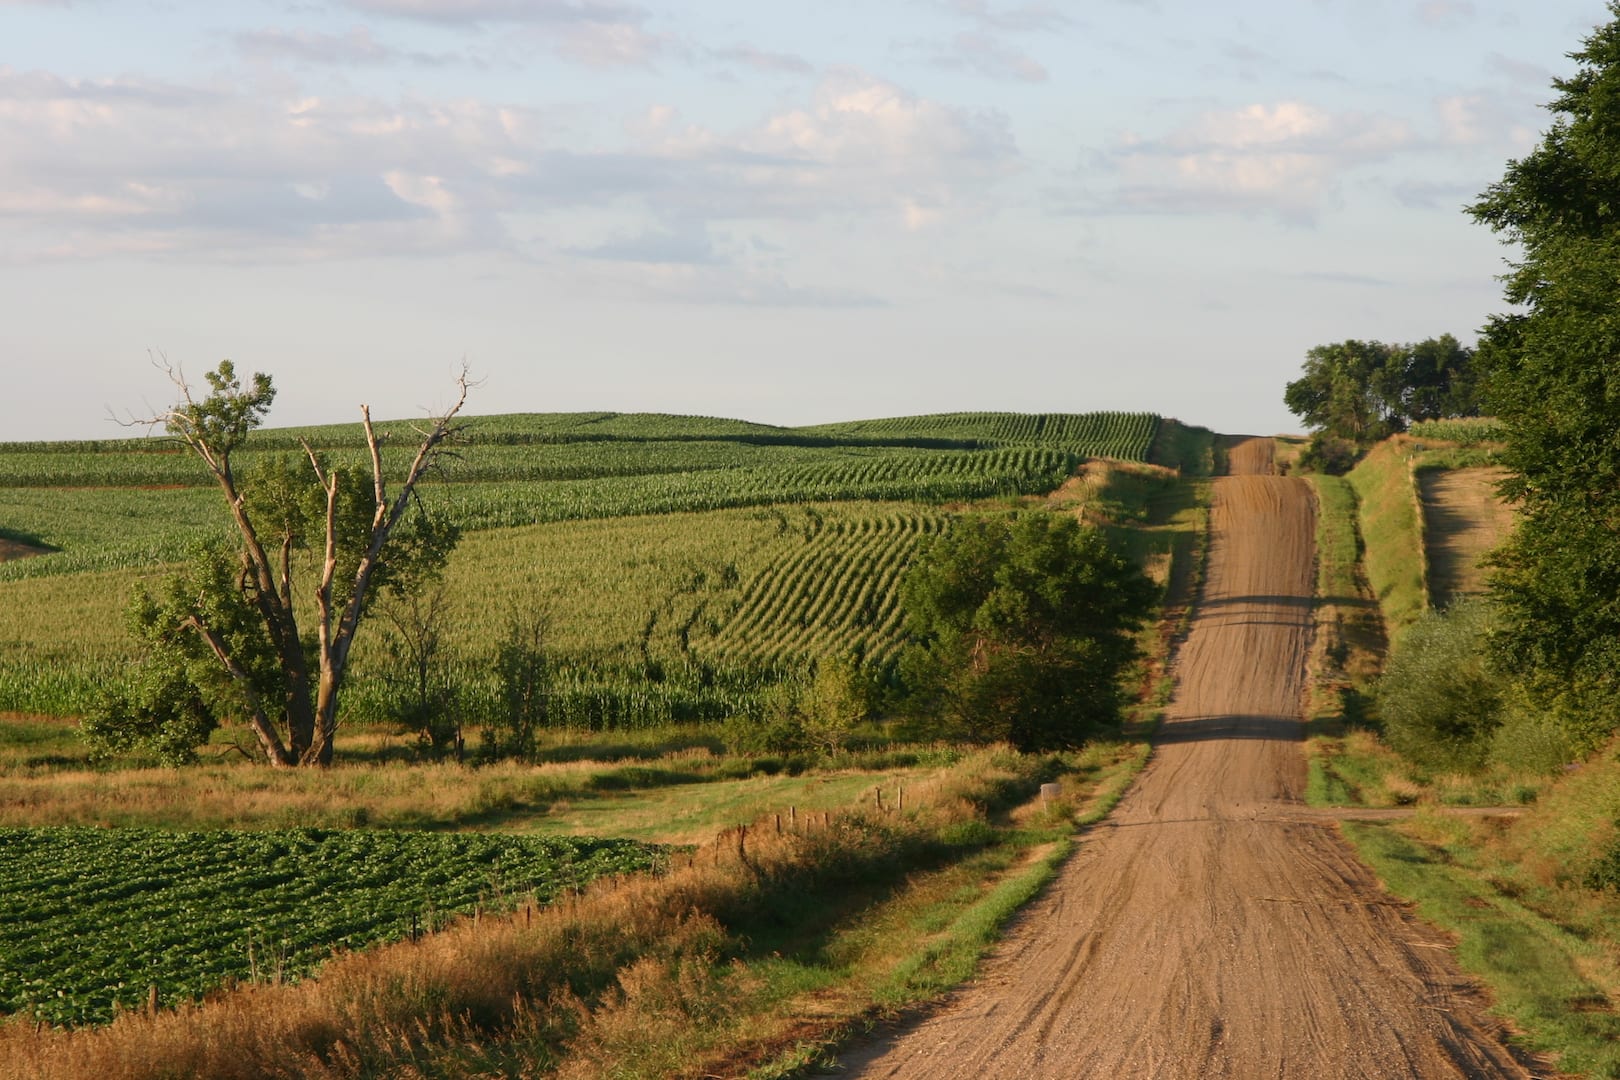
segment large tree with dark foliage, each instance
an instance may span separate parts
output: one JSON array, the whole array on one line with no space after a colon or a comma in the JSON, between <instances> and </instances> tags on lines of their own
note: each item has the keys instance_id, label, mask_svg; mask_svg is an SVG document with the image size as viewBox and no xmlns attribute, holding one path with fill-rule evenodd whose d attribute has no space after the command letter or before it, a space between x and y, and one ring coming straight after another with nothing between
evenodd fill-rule
<instances>
[{"instance_id":1,"label":"large tree with dark foliage","mask_svg":"<svg viewBox=\"0 0 1620 1080\"><path fill-rule=\"evenodd\" d=\"M1496 654L1542 701L1565 717L1588 744L1620 724L1620 3L1610 3L1611 21L1596 29L1573 58L1577 73L1554 81L1553 122L1536 149L1509 166L1471 209L1473 216L1521 251L1505 279L1505 299L1519 309L1491 319L1482 346L1490 361L1490 404L1503 425L1509 478L1503 490L1521 511L1515 534L1497 556L1492 588L1503 607L1503 624L1495 636Z\"/></svg>"},{"instance_id":2,"label":"large tree with dark foliage","mask_svg":"<svg viewBox=\"0 0 1620 1080\"><path fill-rule=\"evenodd\" d=\"M914 711L930 716L950 735L985 741L1006 740L1025 751L1075 747L1102 730L1118 727L1126 697L1122 676L1138 655L1132 633L1151 612L1158 590L1135 565L1113 551L1100 531L1081 528L1072 517L1040 512L1012 516L966 518L919 556L901 583L912 641L900 666Z\"/></svg>"},{"instance_id":3,"label":"large tree with dark foliage","mask_svg":"<svg viewBox=\"0 0 1620 1080\"><path fill-rule=\"evenodd\" d=\"M1317 346L1308 351L1300 378L1285 385L1284 403L1312 429L1314 438L1305 463L1337 472L1350 464L1359 451L1374 442L1405 430L1414 421L1479 415L1479 367L1473 350L1461 345L1451 334L1415 343L1400 344L1355 340Z\"/></svg>"},{"instance_id":4,"label":"large tree with dark foliage","mask_svg":"<svg viewBox=\"0 0 1620 1080\"><path fill-rule=\"evenodd\" d=\"M350 651L370 603L380 590L412 591L441 568L459 534L454 526L429 512L416 497L419 483L458 431L455 421L470 384L463 369L455 404L420 427L417 448L392 491L384 470L383 439L361 405L366 464L353 469L334 463L305 444L303 455L264 455L244 470L236 457L271 406L276 392L268 375L255 374L245 385L228 359L206 375L208 393L198 396L176 368L164 365L181 398L170 409L138 423L160 425L196 458L221 496L235 542L202 550L182 573L169 579L155 595L139 588L131 610L131 626L145 653L128 684L111 692L84 725L91 740L112 749L141 745L174 762L189 757L224 715L243 718L270 764L285 766L330 763ZM311 579L307 593L312 627L300 623L299 584L306 572Z\"/></svg>"}]
</instances>

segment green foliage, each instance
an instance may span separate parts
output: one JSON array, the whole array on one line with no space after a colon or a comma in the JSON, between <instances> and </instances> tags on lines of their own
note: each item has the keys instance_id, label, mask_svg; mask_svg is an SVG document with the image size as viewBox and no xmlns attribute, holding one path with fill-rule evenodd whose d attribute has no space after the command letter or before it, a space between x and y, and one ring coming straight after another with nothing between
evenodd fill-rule
<instances>
[{"instance_id":1,"label":"green foliage","mask_svg":"<svg viewBox=\"0 0 1620 1080\"><path fill-rule=\"evenodd\" d=\"M218 725L217 717L195 684L186 677L183 661L146 659L128 682L104 691L93 709L82 719L80 731L92 749L92 757L142 750L153 754L162 763L175 766L193 763L197 758L197 748L206 742Z\"/></svg>"},{"instance_id":2,"label":"green foliage","mask_svg":"<svg viewBox=\"0 0 1620 1080\"><path fill-rule=\"evenodd\" d=\"M399 730L416 734L421 745L435 755L454 749L459 760L462 752L462 724L467 692L449 661L449 593L442 580L428 588L391 595L379 607L387 628L383 644L386 656L381 673L383 716Z\"/></svg>"},{"instance_id":3,"label":"green foliage","mask_svg":"<svg viewBox=\"0 0 1620 1080\"><path fill-rule=\"evenodd\" d=\"M646 869L660 862L661 849L631 841L445 833L311 830L178 832L74 827L0 830L0 908L9 914L0 924L0 1012L30 1013L57 1024L111 1021L115 1003L127 1008L144 1005L149 985L157 985L164 1006L196 998L229 982L302 976L339 948L358 948L432 929L436 921L533 895L544 901L600 875Z\"/></svg>"},{"instance_id":4,"label":"green foliage","mask_svg":"<svg viewBox=\"0 0 1620 1080\"><path fill-rule=\"evenodd\" d=\"M1408 432L1414 437L1423 440L1453 442L1465 447L1473 447L1500 441L1502 437L1502 426L1495 416L1423 421L1412 425Z\"/></svg>"},{"instance_id":5,"label":"green foliage","mask_svg":"<svg viewBox=\"0 0 1620 1080\"><path fill-rule=\"evenodd\" d=\"M211 715L242 720L252 729L266 757L280 765L329 764L339 695L355 633L370 602L385 588L406 594L439 573L459 537L459 527L413 500L417 480L453 432L448 423L461 404L433 422L397 495L389 499L379 461L368 484L362 471L337 468L307 446L303 461L282 452L261 457L239 475L232 456L261 422L275 395L269 377L258 373L245 390L228 359L206 377L211 392L199 401L177 371L169 371L183 397L163 417L217 486L235 530L232 555L213 547L194 557L190 569L168 580L161 602L140 590L132 603L132 625L146 665L168 665L168 673L137 680L147 687L168 687L171 693L140 692L107 701L86 733L111 747L120 741L111 729L120 721L133 725L130 739L151 739L158 730L169 747L187 731L199 731L186 702L201 699ZM315 632L307 637L300 631L296 555L315 550ZM190 681L195 692L174 692L178 680Z\"/></svg>"},{"instance_id":6,"label":"green foliage","mask_svg":"<svg viewBox=\"0 0 1620 1080\"><path fill-rule=\"evenodd\" d=\"M1006 740L1024 751L1079 746L1095 733L1117 726L1125 698L1120 679L1137 654L1131 633L1150 613L1158 590L1137 568L1110 550L1102 533L1082 529L1072 517L1035 513L996 518L967 518L924 551L903 580L902 595L914 644L901 659L901 671L915 711L934 715L948 734L985 741Z\"/></svg>"},{"instance_id":7,"label":"green foliage","mask_svg":"<svg viewBox=\"0 0 1620 1080\"><path fill-rule=\"evenodd\" d=\"M1503 609L1502 625L1492 639L1500 662L1517 675L1538 704L1574 721L1573 734L1585 746L1620 724L1620 438L1620 226L1610 194L1620 183L1620 6L1609 6L1615 18L1594 30L1573 58L1579 66L1575 75L1554 81L1553 122L1536 149L1514 161L1471 209L1473 216L1523 252L1506 279L1505 299L1523 310L1493 318L1483 346L1491 357L1490 399L1506 441L1500 460L1511 473L1504 490L1521 511L1515 534L1496 556L1492 587Z\"/></svg>"},{"instance_id":8,"label":"green foliage","mask_svg":"<svg viewBox=\"0 0 1620 1080\"><path fill-rule=\"evenodd\" d=\"M552 677L546 643L549 621L544 611L514 609L508 612L506 633L496 649L494 666L497 686L496 700L487 717L484 733L484 750L488 756L526 758L532 755L536 733L547 726L552 696Z\"/></svg>"},{"instance_id":9,"label":"green foliage","mask_svg":"<svg viewBox=\"0 0 1620 1080\"><path fill-rule=\"evenodd\" d=\"M1320 431L1313 434L1306 449L1300 454L1299 465L1302 469L1332 476L1342 476L1354 467L1359 455L1358 447L1352 442L1324 431Z\"/></svg>"},{"instance_id":10,"label":"green foliage","mask_svg":"<svg viewBox=\"0 0 1620 1080\"><path fill-rule=\"evenodd\" d=\"M222 719L238 719L253 709L253 701L273 701L282 686L277 658L259 613L239 588L240 568L232 553L217 547L199 549L184 571L167 579L156 595L138 585L127 613L127 626L138 647L137 659L124 678L105 686L82 722L81 731L97 755L145 749L171 765L189 762ZM194 630L194 621L204 621L233 657L240 679L226 670L213 650Z\"/></svg>"},{"instance_id":11,"label":"green foliage","mask_svg":"<svg viewBox=\"0 0 1620 1080\"><path fill-rule=\"evenodd\" d=\"M215 449L220 456L222 469L227 468L230 454L244 442L250 432L261 425L276 395L270 377L262 373L253 374L249 388L244 389L231 360L221 360L216 370L204 374L211 393L201 400L194 400L188 390L167 417L166 428L170 433L189 440L198 440Z\"/></svg>"},{"instance_id":12,"label":"green foliage","mask_svg":"<svg viewBox=\"0 0 1620 1080\"><path fill-rule=\"evenodd\" d=\"M815 675L801 701L807 740L813 748L829 753L846 748L854 729L869 718L877 690L855 656L826 656L818 663Z\"/></svg>"},{"instance_id":13,"label":"green foliage","mask_svg":"<svg viewBox=\"0 0 1620 1080\"><path fill-rule=\"evenodd\" d=\"M1386 736L1395 750L1421 765L1439 769L1474 770L1486 764L1493 738L1503 721L1506 688L1501 677L1489 669L1486 660L1486 641L1493 615L1489 602L1473 599L1443 612L1430 612L1419 619L1405 634L1376 687L1376 701Z\"/></svg>"},{"instance_id":14,"label":"green foliage","mask_svg":"<svg viewBox=\"0 0 1620 1080\"><path fill-rule=\"evenodd\" d=\"M1342 460L1346 443L1352 451L1404 430L1410 422L1479 414L1478 367L1473 352L1448 334L1413 344L1388 344L1376 341L1351 340L1309 349L1301 377L1285 385L1285 405L1325 439L1314 441L1302 465L1340 474L1349 467Z\"/></svg>"},{"instance_id":15,"label":"green foliage","mask_svg":"<svg viewBox=\"0 0 1620 1080\"><path fill-rule=\"evenodd\" d=\"M805 683L788 678L763 693L760 708L740 711L729 717L725 725L726 743L736 752L789 754L811 752L829 755L847 749L857 726L868 719L879 694L870 673L854 655L824 656L815 666L814 673Z\"/></svg>"}]
</instances>

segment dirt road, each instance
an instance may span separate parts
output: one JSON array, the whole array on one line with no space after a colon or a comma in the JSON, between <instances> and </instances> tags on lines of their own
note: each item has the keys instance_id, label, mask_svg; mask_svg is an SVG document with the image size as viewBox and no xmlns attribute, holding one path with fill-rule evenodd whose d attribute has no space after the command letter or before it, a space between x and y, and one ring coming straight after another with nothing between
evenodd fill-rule
<instances>
[{"instance_id":1,"label":"dirt road","mask_svg":"<svg viewBox=\"0 0 1620 1080\"><path fill-rule=\"evenodd\" d=\"M1303 480L1270 476L1269 441L1255 440L1233 447L1232 475L1215 482L1208 572L1200 605L1178 663L1178 692L1151 763L1108 821L1088 835L1046 895L1025 911L981 976L938 1012L888 1039L846 1054L847 1075L863 1077L1240 1078L1528 1077L1438 936L1385 896L1330 825L1289 816L1304 787L1299 716L1311 621L1314 521L1309 489Z\"/></svg>"}]
</instances>

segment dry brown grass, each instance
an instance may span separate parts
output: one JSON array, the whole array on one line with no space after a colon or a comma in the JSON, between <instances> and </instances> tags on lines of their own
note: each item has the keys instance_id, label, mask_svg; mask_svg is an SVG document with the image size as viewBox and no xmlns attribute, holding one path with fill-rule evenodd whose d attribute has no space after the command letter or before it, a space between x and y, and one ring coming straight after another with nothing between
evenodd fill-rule
<instances>
[{"instance_id":1,"label":"dry brown grass","mask_svg":"<svg viewBox=\"0 0 1620 1080\"><path fill-rule=\"evenodd\" d=\"M749 763L698 747L644 763L584 759L535 765L505 763L475 767L453 764L350 764L319 771L269 769L255 764L217 762L183 769L148 768L101 771L86 768L0 769L0 826L111 825L196 829L250 829L304 827L472 827L621 835L676 844L704 840L719 827L791 805L817 811L845 805L867 786L900 782L914 787L930 780L938 769L929 767L742 776Z\"/></svg>"}]
</instances>

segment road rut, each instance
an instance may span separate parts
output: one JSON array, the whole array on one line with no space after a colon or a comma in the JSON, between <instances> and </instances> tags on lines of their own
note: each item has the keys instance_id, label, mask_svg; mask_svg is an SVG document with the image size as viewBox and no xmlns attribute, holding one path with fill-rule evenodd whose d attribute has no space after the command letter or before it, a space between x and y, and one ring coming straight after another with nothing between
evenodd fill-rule
<instances>
[{"instance_id":1,"label":"road rut","mask_svg":"<svg viewBox=\"0 0 1620 1080\"><path fill-rule=\"evenodd\" d=\"M1130 1078L1527 1077L1534 1075L1509 1048L1477 989L1456 968L1445 941L1385 894L1331 825L1291 817L1304 787L1300 710L1312 618L1314 509L1309 486L1301 479L1271 476L1269 440L1248 440L1232 448L1232 475L1214 482L1208 570L1198 607L1177 663L1177 692L1148 767L1109 819L1088 834L1048 891L1020 915L979 978L935 1013L882 1040L845 1054L846 1075L871 1078L1084 1077Z\"/></svg>"}]
</instances>

